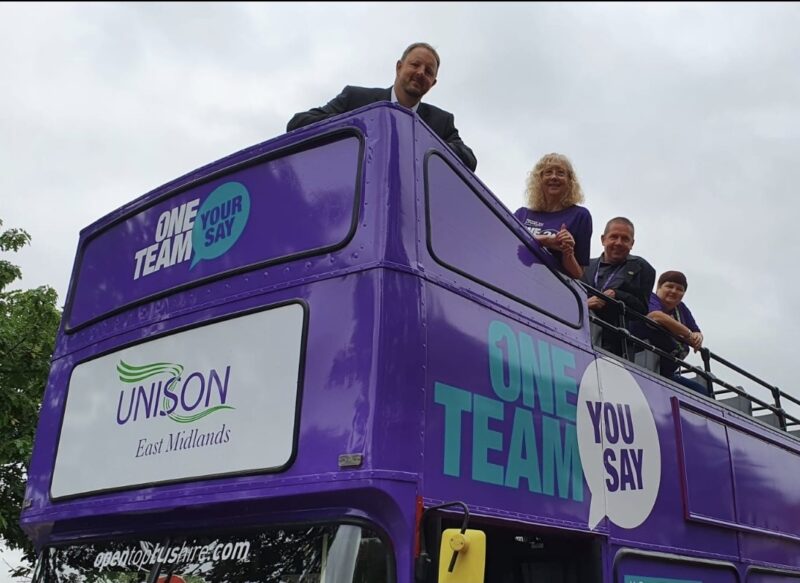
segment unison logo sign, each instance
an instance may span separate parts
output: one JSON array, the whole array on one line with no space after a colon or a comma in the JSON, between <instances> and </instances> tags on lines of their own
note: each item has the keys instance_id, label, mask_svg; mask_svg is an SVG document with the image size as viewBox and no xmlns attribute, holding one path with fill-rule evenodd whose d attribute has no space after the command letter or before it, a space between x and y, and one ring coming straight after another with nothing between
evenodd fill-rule
<instances>
[{"instance_id":1,"label":"unison logo sign","mask_svg":"<svg viewBox=\"0 0 800 583\"><path fill-rule=\"evenodd\" d=\"M120 391L116 415L116 420L119 425L153 418L166 417L178 423L192 423L221 410L235 408L227 403L231 366L227 365L222 374L218 369L210 368L207 372L194 371L184 377L184 365L166 362L157 362L136 366L120 360L117 366L120 381L126 384Z\"/></svg>"},{"instance_id":2,"label":"unison logo sign","mask_svg":"<svg viewBox=\"0 0 800 583\"><path fill-rule=\"evenodd\" d=\"M181 329L79 363L71 370L50 490L53 499L88 493L208 477L277 470L287 467L294 455L303 338L306 310L300 303L291 303ZM86 456L104 460L104 472L86 472Z\"/></svg>"}]
</instances>

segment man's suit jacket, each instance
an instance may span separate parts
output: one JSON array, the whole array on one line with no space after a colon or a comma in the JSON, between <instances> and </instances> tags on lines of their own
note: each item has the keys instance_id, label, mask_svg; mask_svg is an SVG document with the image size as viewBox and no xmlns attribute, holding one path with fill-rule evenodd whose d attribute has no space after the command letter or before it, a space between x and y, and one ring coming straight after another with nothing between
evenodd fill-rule
<instances>
[{"instance_id":1,"label":"man's suit jacket","mask_svg":"<svg viewBox=\"0 0 800 583\"><path fill-rule=\"evenodd\" d=\"M649 298L655 282L655 270L646 260L637 256L629 255L624 266L613 274L611 281L605 282L604 289L615 289L615 297L624 303L627 308L644 315L649 312L648 305ZM590 286L600 289L594 282L599 268L600 258L593 258L590 262L581 279ZM610 309L611 304L607 303L605 308L599 311L598 315L604 320L617 324L616 310Z\"/></svg>"},{"instance_id":2,"label":"man's suit jacket","mask_svg":"<svg viewBox=\"0 0 800 583\"><path fill-rule=\"evenodd\" d=\"M312 109L308 111L295 114L287 125L287 132L336 115L354 110L366 105L381 101L391 101L391 88L368 88L352 86L346 86L341 93L324 106ZM474 153L461 139L457 130L454 125L454 115L432 105L420 102L417 112L421 119L442 139L446 142L453 151L471 170L475 171L477 163Z\"/></svg>"}]
</instances>

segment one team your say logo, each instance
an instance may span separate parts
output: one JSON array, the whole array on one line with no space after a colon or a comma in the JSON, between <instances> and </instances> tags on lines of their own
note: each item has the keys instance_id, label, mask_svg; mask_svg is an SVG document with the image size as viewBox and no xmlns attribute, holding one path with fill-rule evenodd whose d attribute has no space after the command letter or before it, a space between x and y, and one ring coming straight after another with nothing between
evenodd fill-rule
<instances>
[{"instance_id":1,"label":"one team your say logo","mask_svg":"<svg viewBox=\"0 0 800 583\"><path fill-rule=\"evenodd\" d=\"M237 182L228 182L215 189L200 206L199 198L181 204L160 214L154 231L154 243L134 253L134 280L191 259L190 270L202 260L214 259L226 253L236 242L246 227L250 210L250 196L245 186Z\"/></svg>"}]
</instances>

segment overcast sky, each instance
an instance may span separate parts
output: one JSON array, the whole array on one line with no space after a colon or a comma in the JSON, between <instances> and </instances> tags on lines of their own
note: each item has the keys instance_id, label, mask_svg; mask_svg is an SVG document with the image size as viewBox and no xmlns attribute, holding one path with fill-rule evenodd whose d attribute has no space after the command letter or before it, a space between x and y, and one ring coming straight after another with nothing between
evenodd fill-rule
<instances>
[{"instance_id":1,"label":"overcast sky","mask_svg":"<svg viewBox=\"0 0 800 583\"><path fill-rule=\"evenodd\" d=\"M591 255L599 255L601 228L611 216L626 215L637 225L634 253L647 258L659 273L671 268L685 271L689 284L686 300L705 334L706 346L799 397L800 385L791 372L798 332L796 259L800 251L798 187L800 180L800 3L631 4L570 3L224 4L206 3L0 4L0 215L5 227L25 227L34 242L14 258L24 271L23 286L52 285L65 298L80 229L151 189L213 160L281 134L293 113L326 103L346 84L389 87L400 52L413 41L429 41L443 58L437 84L424 99L454 113L457 128L478 159L477 175L512 212L523 204L525 174L542 154L555 151L571 157L595 223Z\"/></svg>"}]
</instances>

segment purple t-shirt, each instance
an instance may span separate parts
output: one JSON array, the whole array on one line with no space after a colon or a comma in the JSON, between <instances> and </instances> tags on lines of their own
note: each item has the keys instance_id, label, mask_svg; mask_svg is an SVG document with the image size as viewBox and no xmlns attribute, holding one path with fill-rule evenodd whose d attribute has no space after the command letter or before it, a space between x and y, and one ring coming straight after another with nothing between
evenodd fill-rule
<instances>
[{"instance_id":1,"label":"purple t-shirt","mask_svg":"<svg viewBox=\"0 0 800 583\"><path fill-rule=\"evenodd\" d=\"M590 245L593 227L591 215L585 207L574 205L560 211L552 212L533 211L524 206L520 208L513 214L526 228L533 235L546 235L555 236L564 224L575 240L575 256L578 264L585 267L589 265L590 257ZM561 252L556 250L548 249L556 257L560 266L562 259Z\"/></svg>"},{"instance_id":2,"label":"purple t-shirt","mask_svg":"<svg viewBox=\"0 0 800 583\"><path fill-rule=\"evenodd\" d=\"M679 303L677 307L671 311L669 311L664 307L656 293L652 292L649 299L649 312L656 311L660 311L675 318L675 312L677 309L678 315L677 320L683 324L693 332L701 332L690 310L683 302Z\"/></svg>"}]
</instances>

